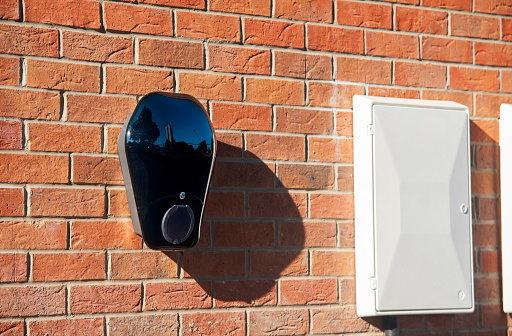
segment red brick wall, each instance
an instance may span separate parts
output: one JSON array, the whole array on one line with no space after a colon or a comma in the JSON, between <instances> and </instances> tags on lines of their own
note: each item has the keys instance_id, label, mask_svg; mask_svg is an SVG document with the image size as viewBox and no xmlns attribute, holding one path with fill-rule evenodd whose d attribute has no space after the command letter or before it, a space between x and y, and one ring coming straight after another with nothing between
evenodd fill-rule
<instances>
[{"instance_id":1,"label":"red brick wall","mask_svg":"<svg viewBox=\"0 0 512 336\"><path fill-rule=\"evenodd\" d=\"M472 314L399 317L402 335L507 335L507 316L501 312L498 161L498 105L512 102L512 8L510 0L374 0L138 0L127 1L64 0L0 0L0 272L0 335L199 335L381 334L379 319L361 320L355 316L352 109L353 94L451 100L470 106L471 118L476 312ZM164 253L148 250L132 230L115 144L120 127L141 96L152 91L186 92L200 99L210 114L218 135L218 159L199 246L193 251Z\"/></svg>"}]
</instances>

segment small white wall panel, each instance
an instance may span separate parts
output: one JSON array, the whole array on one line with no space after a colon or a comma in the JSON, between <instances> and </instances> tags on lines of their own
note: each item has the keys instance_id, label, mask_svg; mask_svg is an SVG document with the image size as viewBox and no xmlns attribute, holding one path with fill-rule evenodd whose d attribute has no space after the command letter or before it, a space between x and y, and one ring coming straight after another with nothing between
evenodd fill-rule
<instances>
[{"instance_id":1,"label":"small white wall panel","mask_svg":"<svg viewBox=\"0 0 512 336\"><path fill-rule=\"evenodd\" d=\"M470 312L474 310L471 229L471 204L469 138L469 118L467 108L457 103L433 101L354 96L354 160L356 248L356 278L357 310L359 316Z\"/></svg>"},{"instance_id":2,"label":"small white wall panel","mask_svg":"<svg viewBox=\"0 0 512 336\"><path fill-rule=\"evenodd\" d=\"M502 271L503 293L503 308L505 313L512 313L512 245L511 241L512 237L512 205L512 105L508 104L502 104L500 108L500 120L499 124L500 130L500 155L501 207L501 228L502 232L501 236L502 242L501 246L502 254Z\"/></svg>"}]
</instances>

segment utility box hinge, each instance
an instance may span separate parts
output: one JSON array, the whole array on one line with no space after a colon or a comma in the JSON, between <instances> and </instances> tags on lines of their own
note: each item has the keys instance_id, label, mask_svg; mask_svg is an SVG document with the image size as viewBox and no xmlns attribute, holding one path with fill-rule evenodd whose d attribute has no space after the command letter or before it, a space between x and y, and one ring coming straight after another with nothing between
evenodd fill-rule
<instances>
[{"instance_id":1,"label":"utility box hinge","mask_svg":"<svg viewBox=\"0 0 512 336\"><path fill-rule=\"evenodd\" d=\"M377 279L375 277L371 277L370 280L370 288L373 290L377 290Z\"/></svg>"},{"instance_id":2,"label":"utility box hinge","mask_svg":"<svg viewBox=\"0 0 512 336\"><path fill-rule=\"evenodd\" d=\"M374 125L372 124L368 124L367 127L367 134L369 135L373 135L374 133Z\"/></svg>"}]
</instances>

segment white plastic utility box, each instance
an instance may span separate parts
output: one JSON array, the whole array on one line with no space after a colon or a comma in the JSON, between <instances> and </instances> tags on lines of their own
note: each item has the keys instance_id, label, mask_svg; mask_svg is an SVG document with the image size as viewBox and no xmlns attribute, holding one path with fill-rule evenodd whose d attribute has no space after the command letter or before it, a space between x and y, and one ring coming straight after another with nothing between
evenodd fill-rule
<instances>
[{"instance_id":1,"label":"white plastic utility box","mask_svg":"<svg viewBox=\"0 0 512 336\"><path fill-rule=\"evenodd\" d=\"M499 131L500 137L500 155L501 207L501 228L502 232L501 236L502 242L501 247L502 253L502 272L503 294L503 308L505 313L512 313L512 246L511 242L512 236L512 207L509 205L512 204L512 104L501 104L500 111Z\"/></svg>"},{"instance_id":2,"label":"white plastic utility box","mask_svg":"<svg viewBox=\"0 0 512 336\"><path fill-rule=\"evenodd\" d=\"M467 107L453 102L354 96L354 173L357 312L359 316L425 314L468 313L474 311L470 169L469 115Z\"/></svg>"}]
</instances>

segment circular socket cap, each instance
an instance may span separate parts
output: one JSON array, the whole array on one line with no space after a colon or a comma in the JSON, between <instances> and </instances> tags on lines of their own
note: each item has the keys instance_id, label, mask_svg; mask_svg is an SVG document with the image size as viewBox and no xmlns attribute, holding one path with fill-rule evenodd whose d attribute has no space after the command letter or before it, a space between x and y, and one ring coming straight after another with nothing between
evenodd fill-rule
<instances>
[{"instance_id":1,"label":"circular socket cap","mask_svg":"<svg viewBox=\"0 0 512 336\"><path fill-rule=\"evenodd\" d=\"M192 231L194 223L194 215L192 209L187 205L175 205L168 209L163 218L162 221L161 227L164 238L171 244L179 244L185 241L190 235Z\"/></svg>"}]
</instances>

